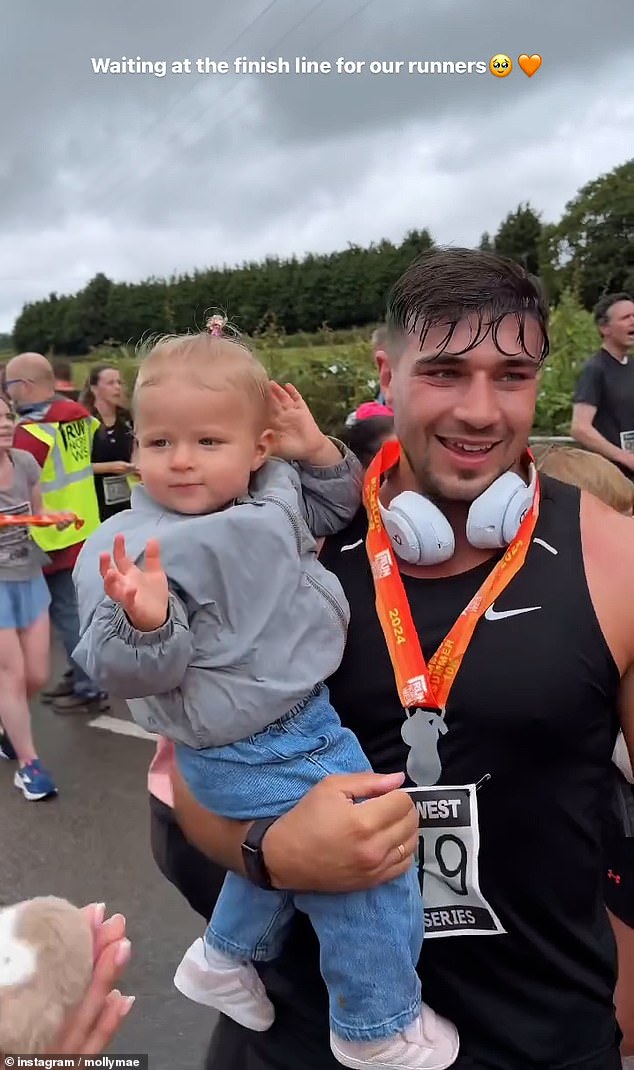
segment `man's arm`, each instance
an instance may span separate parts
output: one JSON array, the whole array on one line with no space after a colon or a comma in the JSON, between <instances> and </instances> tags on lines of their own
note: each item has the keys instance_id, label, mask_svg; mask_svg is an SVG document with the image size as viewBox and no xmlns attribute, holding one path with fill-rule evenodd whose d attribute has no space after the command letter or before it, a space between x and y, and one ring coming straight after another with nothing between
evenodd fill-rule
<instances>
[{"instance_id":1,"label":"man's arm","mask_svg":"<svg viewBox=\"0 0 634 1070\"><path fill-rule=\"evenodd\" d=\"M339 893L372 888L393 879L409 869L418 843L418 817L409 794L398 790L404 780L402 774L385 775L361 773L328 777L314 788L289 812L281 817L267 830L262 845L264 859L274 887L305 891ZM212 814L196 802L177 770L172 775L175 814L185 837L202 852L226 869L243 874L241 846L250 823L234 821ZM353 801L361 798L368 801L353 806ZM402 860L399 845L404 847L405 855Z\"/></svg>"},{"instance_id":2,"label":"man's arm","mask_svg":"<svg viewBox=\"0 0 634 1070\"><path fill-rule=\"evenodd\" d=\"M634 662L625 673L621 680L619 699L619 711L621 726L631 765L634 767Z\"/></svg>"},{"instance_id":3,"label":"man's arm","mask_svg":"<svg viewBox=\"0 0 634 1070\"><path fill-rule=\"evenodd\" d=\"M614 463L622 465L634 470L634 454L624 450L610 442L592 425L597 410L597 406L584 402L576 402L573 406L573 412L570 432L572 437L584 447L603 456Z\"/></svg>"},{"instance_id":4,"label":"man's arm","mask_svg":"<svg viewBox=\"0 0 634 1070\"><path fill-rule=\"evenodd\" d=\"M41 514L44 512L43 498L40 484L38 483L32 486L30 496L32 513L36 515Z\"/></svg>"}]
</instances>

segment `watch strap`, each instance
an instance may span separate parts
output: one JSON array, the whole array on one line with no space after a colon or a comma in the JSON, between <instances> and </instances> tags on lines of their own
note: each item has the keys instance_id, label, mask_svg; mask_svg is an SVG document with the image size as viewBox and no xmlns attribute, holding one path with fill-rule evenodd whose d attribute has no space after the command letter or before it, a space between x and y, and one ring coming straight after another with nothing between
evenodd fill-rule
<instances>
[{"instance_id":1,"label":"watch strap","mask_svg":"<svg viewBox=\"0 0 634 1070\"><path fill-rule=\"evenodd\" d=\"M262 841L269 828L278 818L274 816L255 820L249 829L241 846L242 855L246 876L255 885L266 890L273 890L271 879L265 863L262 848Z\"/></svg>"}]
</instances>

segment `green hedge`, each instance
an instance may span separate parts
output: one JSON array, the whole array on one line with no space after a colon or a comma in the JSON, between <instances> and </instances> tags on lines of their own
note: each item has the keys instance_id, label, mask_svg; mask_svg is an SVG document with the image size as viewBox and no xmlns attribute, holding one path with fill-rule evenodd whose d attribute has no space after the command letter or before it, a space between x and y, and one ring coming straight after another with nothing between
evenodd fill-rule
<instances>
[{"instance_id":1,"label":"green hedge","mask_svg":"<svg viewBox=\"0 0 634 1070\"><path fill-rule=\"evenodd\" d=\"M255 350L272 378L282 383L292 382L303 395L324 432L337 435L342 431L347 415L363 401L375 396L378 386L376 369L368 343L349 345L292 348L255 345ZM91 362L77 361L72 362L74 381L78 387L84 384L92 364L110 362L119 368L128 392L132 391L137 367L135 360L128 355L109 350L96 351Z\"/></svg>"},{"instance_id":2,"label":"green hedge","mask_svg":"<svg viewBox=\"0 0 634 1070\"><path fill-rule=\"evenodd\" d=\"M359 332L320 332L319 336L303 335L306 344L289 345L290 338L271 330L253 342L255 350L272 377L278 381L294 383L306 399L320 425L327 433L336 434L341 432L347 415L360 403L377 395L377 375L369 343ZM564 294L551 316L551 354L542 373L534 430L536 434L559 435L568 434L575 381L581 367L600 343L592 316L582 308L571 294ZM132 389L136 372L133 350L124 348L95 350L89 361L72 361L75 384L82 386L93 363L109 362L120 368L128 391ZM349 341L336 343L340 335L346 335Z\"/></svg>"}]
</instances>

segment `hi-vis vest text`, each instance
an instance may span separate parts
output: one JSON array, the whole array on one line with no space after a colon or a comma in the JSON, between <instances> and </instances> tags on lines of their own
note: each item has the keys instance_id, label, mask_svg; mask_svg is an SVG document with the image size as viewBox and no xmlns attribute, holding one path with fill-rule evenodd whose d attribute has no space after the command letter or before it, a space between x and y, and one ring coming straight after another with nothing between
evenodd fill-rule
<instances>
[{"instance_id":1,"label":"hi-vis vest text","mask_svg":"<svg viewBox=\"0 0 634 1070\"><path fill-rule=\"evenodd\" d=\"M91 460L93 439L100 422L94 417L61 422L26 422L21 425L30 434L48 446L47 458L40 479L45 512L72 512L85 522L79 530L73 524L64 531L58 531L55 527L30 529L32 537L44 552L49 553L84 541L99 527L100 521Z\"/></svg>"}]
</instances>

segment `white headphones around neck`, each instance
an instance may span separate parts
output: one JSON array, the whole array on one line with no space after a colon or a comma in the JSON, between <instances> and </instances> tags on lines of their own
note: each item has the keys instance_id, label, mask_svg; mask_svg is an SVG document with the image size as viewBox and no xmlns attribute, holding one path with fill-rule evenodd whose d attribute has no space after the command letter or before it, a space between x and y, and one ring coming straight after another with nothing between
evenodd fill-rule
<instances>
[{"instance_id":1,"label":"white headphones around neck","mask_svg":"<svg viewBox=\"0 0 634 1070\"><path fill-rule=\"evenodd\" d=\"M417 565L439 564L451 558L455 550L455 541L453 529L442 511L429 499L414 491L404 491L397 495L387 508L380 505L380 511L387 534L398 557L406 563ZM474 548L493 549L507 547L516 535L525 516L532 505L537 477L536 467L531 463L529 485L514 472L505 472L473 502L469 510L466 526L467 539Z\"/></svg>"}]
</instances>

